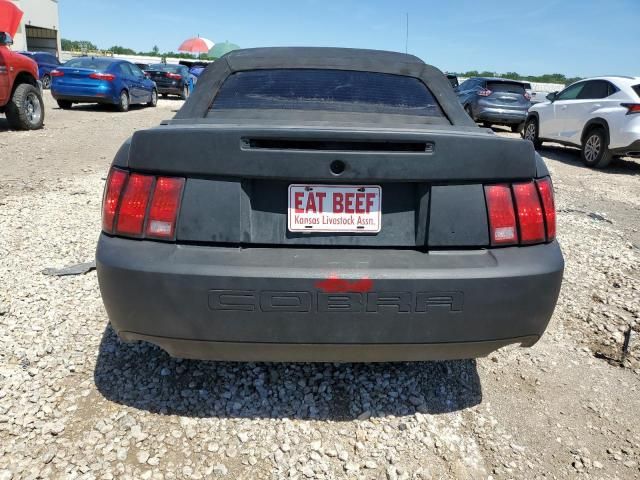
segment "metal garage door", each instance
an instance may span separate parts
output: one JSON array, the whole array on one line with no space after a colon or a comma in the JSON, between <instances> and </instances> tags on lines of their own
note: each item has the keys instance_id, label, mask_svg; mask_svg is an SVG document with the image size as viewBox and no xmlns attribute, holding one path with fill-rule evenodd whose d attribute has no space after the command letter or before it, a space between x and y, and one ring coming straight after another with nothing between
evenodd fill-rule
<instances>
[{"instance_id":1,"label":"metal garage door","mask_svg":"<svg viewBox=\"0 0 640 480\"><path fill-rule=\"evenodd\" d=\"M27 25L25 28L27 43L27 51L41 51L51 53L58 56L57 39L58 34L57 30L35 27Z\"/></svg>"}]
</instances>

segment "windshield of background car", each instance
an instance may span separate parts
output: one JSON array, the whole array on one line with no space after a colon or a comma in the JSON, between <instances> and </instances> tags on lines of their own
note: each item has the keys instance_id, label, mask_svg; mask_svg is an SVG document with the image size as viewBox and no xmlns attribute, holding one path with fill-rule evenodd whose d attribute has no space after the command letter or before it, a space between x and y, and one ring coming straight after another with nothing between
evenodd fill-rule
<instances>
[{"instance_id":1,"label":"windshield of background car","mask_svg":"<svg viewBox=\"0 0 640 480\"><path fill-rule=\"evenodd\" d=\"M523 83L497 82L493 82L489 81L487 84L487 89L493 92L513 93L524 94L525 90Z\"/></svg>"},{"instance_id":2,"label":"windshield of background car","mask_svg":"<svg viewBox=\"0 0 640 480\"><path fill-rule=\"evenodd\" d=\"M640 98L640 84L632 87L638 97Z\"/></svg>"},{"instance_id":3,"label":"windshield of background car","mask_svg":"<svg viewBox=\"0 0 640 480\"><path fill-rule=\"evenodd\" d=\"M105 59L86 57L82 57L76 58L70 60L64 64L64 67L75 68L81 68L97 70L105 70L109 68L113 63L111 60Z\"/></svg>"},{"instance_id":4,"label":"windshield of background car","mask_svg":"<svg viewBox=\"0 0 640 480\"><path fill-rule=\"evenodd\" d=\"M148 70L155 71L159 71L175 73L180 73L182 69L183 68L179 65L156 64L153 64L149 66Z\"/></svg>"},{"instance_id":5,"label":"windshield of background car","mask_svg":"<svg viewBox=\"0 0 640 480\"><path fill-rule=\"evenodd\" d=\"M444 117L442 110L426 85L416 78L398 75L370 72L323 69L275 69L238 72L231 75L224 82L213 102L211 109L272 109L295 110L316 110L346 112L393 114L436 117Z\"/></svg>"}]
</instances>

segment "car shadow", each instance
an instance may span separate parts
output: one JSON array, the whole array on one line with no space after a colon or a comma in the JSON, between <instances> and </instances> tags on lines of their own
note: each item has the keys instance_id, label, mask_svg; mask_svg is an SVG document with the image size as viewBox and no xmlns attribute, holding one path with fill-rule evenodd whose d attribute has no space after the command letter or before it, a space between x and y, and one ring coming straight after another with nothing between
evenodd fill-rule
<instances>
[{"instance_id":1,"label":"car shadow","mask_svg":"<svg viewBox=\"0 0 640 480\"><path fill-rule=\"evenodd\" d=\"M587 168L583 163L580 156L580 149L551 144L545 144L538 149L538 153L543 156L546 160L557 161L565 164L580 167ZM599 172L613 174L640 175L640 160L625 157L623 158L614 158L606 168L598 169Z\"/></svg>"},{"instance_id":2,"label":"car shadow","mask_svg":"<svg viewBox=\"0 0 640 480\"><path fill-rule=\"evenodd\" d=\"M5 119L7 118L0 117L0 132L10 131L11 129L7 120Z\"/></svg>"},{"instance_id":3,"label":"car shadow","mask_svg":"<svg viewBox=\"0 0 640 480\"><path fill-rule=\"evenodd\" d=\"M249 363L201 361L174 359L159 348L144 342L128 344L121 342L112 329L107 327L102 338L94 373L94 381L100 393L110 401L154 413L195 417L254 418L282 418L344 421L384 416L402 417L418 412L429 414L452 412L475 406L482 401L481 387L475 360L431 362L362 364L306 363Z\"/></svg>"},{"instance_id":4,"label":"car shadow","mask_svg":"<svg viewBox=\"0 0 640 480\"><path fill-rule=\"evenodd\" d=\"M89 103L85 104L76 104L70 109L65 110L70 111L101 112L106 112L113 113L118 111L114 105L106 104L98 104ZM137 104L129 106L129 111L141 110L148 107L143 104ZM52 108L55 110L65 111L58 106Z\"/></svg>"}]
</instances>

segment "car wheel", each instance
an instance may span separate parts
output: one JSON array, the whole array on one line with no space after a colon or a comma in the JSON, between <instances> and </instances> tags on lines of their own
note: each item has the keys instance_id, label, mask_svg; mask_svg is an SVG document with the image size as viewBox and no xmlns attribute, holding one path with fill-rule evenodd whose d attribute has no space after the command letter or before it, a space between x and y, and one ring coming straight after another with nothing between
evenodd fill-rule
<instances>
[{"instance_id":1,"label":"car wheel","mask_svg":"<svg viewBox=\"0 0 640 480\"><path fill-rule=\"evenodd\" d=\"M166 99L168 96L168 94L164 93L161 95L163 99Z\"/></svg>"},{"instance_id":2,"label":"car wheel","mask_svg":"<svg viewBox=\"0 0 640 480\"><path fill-rule=\"evenodd\" d=\"M156 107L157 105L158 99L158 95L157 90L153 89L151 95L150 101L147 104L147 106L152 107Z\"/></svg>"},{"instance_id":3,"label":"car wheel","mask_svg":"<svg viewBox=\"0 0 640 480\"><path fill-rule=\"evenodd\" d=\"M43 88L44 89L49 89L51 84L51 79L50 75L44 75L41 80Z\"/></svg>"},{"instance_id":4,"label":"car wheel","mask_svg":"<svg viewBox=\"0 0 640 480\"><path fill-rule=\"evenodd\" d=\"M594 168L604 168L612 161L612 155L608 148L606 140L606 135L604 129L600 128L591 129L584 138L581 151L582 162L589 167Z\"/></svg>"},{"instance_id":5,"label":"car wheel","mask_svg":"<svg viewBox=\"0 0 640 480\"><path fill-rule=\"evenodd\" d=\"M119 112L127 112L129 109L130 104L129 97L128 93L124 90L123 90L120 95L118 104L116 106Z\"/></svg>"},{"instance_id":6,"label":"car wheel","mask_svg":"<svg viewBox=\"0 0 640 480\"><path fill-rule=\"evenodd\" d=\"M525 123L522 133L523 138L532 142L535 149L539 149L543 143L539 140L538 133L538 121L534 118L529 118Z\"/></svg>"},{"instance_id":7,"label":"car wheel","mask_svg":"<svg viewBox=\"0 0 640 480\"><path fill-rule=\"evenodd\" d=\"M188 85L184 85L183 88L182 93L180 97L182 100L186 100L189 96L189 89Z\"/></svg>"},{"instance_id":8,"label":"car wheel","mask_svg":"<svg viewBox=\"0 0 640 480\"><path fill-rule=\"evenodd\" d=\"M71 101L63 100L58 100L57 103L60 109L67 110L72 108L72 103Z\"/></svg>"},{"instance_id":9,"label":"car wheel","mask_svg":"<svg viewBox=\"0 0 640 480\"><path fill-rule=\"evenodd\" d=\"M466 105L464 108L465 111L469 117L473 120L475 120L474 119L471 107L470 105Z\"/></svg>"},{"instance_id":10,"label":"car wheel","mask_svg":"<svg viewBox=\"0 0 640 480\"><path fill-rule=\"evenodd\" d=\"M521 123L512 125L511 126L511 131L514 133L521 133L522 131L524 126L524 122Z\"/></svg>"},{"instance_id":11,"label":"car wheel","mask_svg":"<svg viewBox=\"0 0 640 480\"><path fill-rule=\"evenodd\" d=\"M13 129L20 130L34 130L42 128L45 114L44 105L39 89L30 84L19 84L16 88L10 101L7 105L5 113L9 124Z\"/></svg>"}]
</instances>

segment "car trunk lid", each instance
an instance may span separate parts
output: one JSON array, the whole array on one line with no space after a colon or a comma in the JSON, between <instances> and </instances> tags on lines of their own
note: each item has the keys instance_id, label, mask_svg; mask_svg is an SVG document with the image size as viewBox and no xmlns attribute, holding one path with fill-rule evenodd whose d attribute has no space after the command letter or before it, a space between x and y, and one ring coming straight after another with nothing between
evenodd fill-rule
<instances>
[{"instance_id":1,"label":"car trunk lid","mask_svg":"<svg viewBox=\"0 0 640 480\"><path fill-rule=\"evenodd\" d=\"M126 166L131 170L159 175L186 177L186 181L176 236L178 242L275 245L422 248L460 246L487 246L489 242L483 184L534 178L536 169L535 154L530 142L502 137L474 128L460 130L438 126L379 128L361 125L340 128L315 125L212 124L168 125L134 133ZM354 197L362 187L379 187L380 201L379 231L291 231L291 184L314 188L353 187ZM438 205L438 213L430 212L430 206Z\"/></svg>"}]
</instances>

